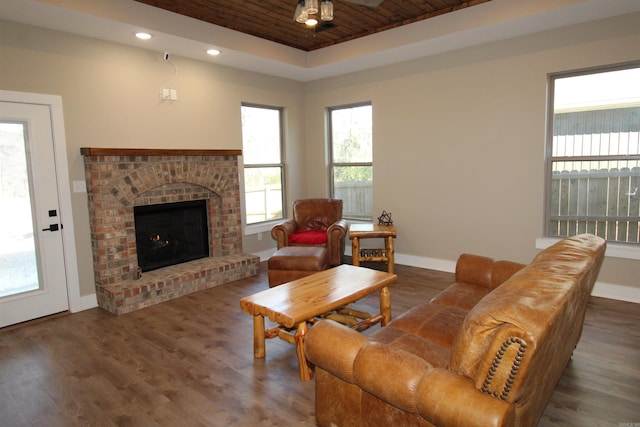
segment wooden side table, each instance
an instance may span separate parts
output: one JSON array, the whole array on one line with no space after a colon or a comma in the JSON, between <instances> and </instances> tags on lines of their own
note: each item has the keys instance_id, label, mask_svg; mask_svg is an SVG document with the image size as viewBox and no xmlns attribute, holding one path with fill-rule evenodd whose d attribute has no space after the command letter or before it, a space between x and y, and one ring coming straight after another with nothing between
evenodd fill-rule
<instances>
[{"instance_id":1,"label":"wooden side table","mask_svg":"<svg viewBox=\"0 0 640 427\"><path fill-rule=\"evenodd\" d=\"M396 231L395 226L391 225L361 224L351 224L349 231L349 237L352 241L352 265L359 266L361 262L365 261L378 262L383 262L387 264L387 270L390 274L395 272L394 250L394 239L396 236ZM365 238L383 238L385 247L382 249L360 249L360 240Z\"/></svg>"}]
</instances>

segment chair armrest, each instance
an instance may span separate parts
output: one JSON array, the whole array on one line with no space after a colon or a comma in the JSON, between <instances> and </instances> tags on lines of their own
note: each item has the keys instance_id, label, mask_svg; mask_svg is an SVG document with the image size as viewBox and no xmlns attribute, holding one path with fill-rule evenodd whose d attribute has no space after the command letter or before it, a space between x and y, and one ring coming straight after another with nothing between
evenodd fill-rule
<instances>
[{"instance_id":1,"label":"chair armrest","mask_svg":"<svg viewBox=\"0 0 640 427\"><path fill-rule=\"evenodd\" d=\"M329 254L329 261L331 265L338 265L342 263L342 257L344 253L345 245L345 238L348 227L347 220L341 219L331 224L327 230L327 247Z\"/></svg>"},{"instance_id":2,"label":"chair armrest","mask_svg":"<svg viewBox=\"0 0 640 427\"><path fill-rule=\"evenodd\" d=\"M291 219L284 222L273 227L271 231L271 235L273 239L277 241L277 249L288 246L288 236L294 233L297 229L297 225L293 219Z\"/></svg>"},{"instance_id":3,"label":"chair armrest","mask_svg":"<svg viewBox=\"0 0 640 427\"><path fill-rule=\"evenodd\" d=\"M424 376L416 392L417 398L416 406L420 415L434 424L445 427L452 426L479 427L515 427L515 414L513 405L477 390L470 378L442 369L434 369Z\"/></svg>"}]
</instances>

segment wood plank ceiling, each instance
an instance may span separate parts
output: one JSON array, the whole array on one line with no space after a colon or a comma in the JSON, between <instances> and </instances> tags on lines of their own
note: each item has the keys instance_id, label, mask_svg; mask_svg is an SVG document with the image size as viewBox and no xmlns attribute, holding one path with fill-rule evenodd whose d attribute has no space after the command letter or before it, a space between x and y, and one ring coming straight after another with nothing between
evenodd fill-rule
<instances>
[{"instance_id":1,"label":"wood plank ceiling","mask_svg":"<svg viewBox=\"0 0 640 427\"><path fill-rule=\"evenodd\" d=\"M378 7L368 7L352 3L348 0L333 0L334 8L334 20L328 23L319 23L314 30L307 29L305 25L294 21L293 16L298 0L136 0L136 1L203 21L306 51L311 51L369 35L486 2L491 0L383 0Z\"/></svg>"}]
</instances>

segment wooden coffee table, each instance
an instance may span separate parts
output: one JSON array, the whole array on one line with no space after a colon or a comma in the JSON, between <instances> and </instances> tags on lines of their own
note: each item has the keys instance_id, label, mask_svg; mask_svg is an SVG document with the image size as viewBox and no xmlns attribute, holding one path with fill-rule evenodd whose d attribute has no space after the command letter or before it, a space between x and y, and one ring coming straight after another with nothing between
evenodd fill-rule
<instances>
[{"instance_id":1,"label":"wooden coffee table","mask_svg":"<svg viewBox=\"0 0 640 427\"><path fill-rule=\"evenodd\" d=\"M304 339L308 329L308 323L313 323L318 317L352 303L376 291L380 291L380 313L358 322L356 329L361 330L380 322L383 327L391 320L391 306L388 285L396 282L397 278L395 274L345 264L269 289L241 299L240 304L242 310L253 316L254 336L254 358L265 358L265 339L277 337L296 345L300 380L310 380L313 372L306 359L304 351ZM279 325L265 331L265 316ZM288 332L295 330L294 334Z\"/></svg>"}]
</instances>

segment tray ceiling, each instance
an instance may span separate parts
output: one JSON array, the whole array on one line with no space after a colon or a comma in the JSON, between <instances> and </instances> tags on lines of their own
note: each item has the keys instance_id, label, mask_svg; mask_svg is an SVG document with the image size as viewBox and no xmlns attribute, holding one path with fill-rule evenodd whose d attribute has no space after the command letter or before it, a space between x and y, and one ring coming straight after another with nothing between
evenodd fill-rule
<instances>
[{"instance_id":1,"label":"tray ceiling","mask_svg":"<svg viewBox=\"0 0 640 427\"><path fill-rule=\"evenodd\" d=\"M314 30L310 30L304 25L294 21L293 16L298 0L247 0L239 1L217 0L135 0L142 3L179 14L305 51L312 51L401 26L483 3L490 0L473 0L469 1L457 0L383 0L378 7L367 7L344 0L334 0L334 20L325 24L319 23Z\"/></svg>"}]
</instances>

